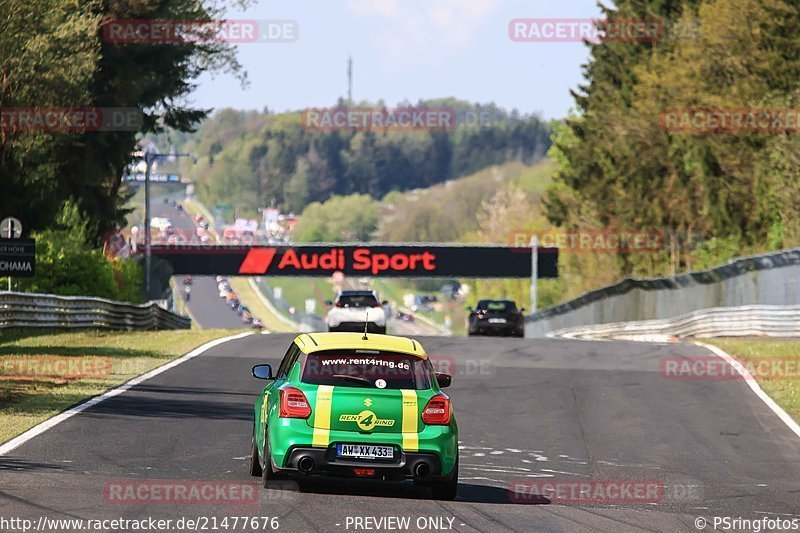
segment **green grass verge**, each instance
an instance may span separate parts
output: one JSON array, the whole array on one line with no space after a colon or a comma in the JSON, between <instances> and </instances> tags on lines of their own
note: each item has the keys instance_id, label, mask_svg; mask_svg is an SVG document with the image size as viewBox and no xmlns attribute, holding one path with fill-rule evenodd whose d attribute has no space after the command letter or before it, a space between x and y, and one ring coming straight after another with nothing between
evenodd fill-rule
<instances>
[{"instance_id":1,"label":"green grass verge","mask_svg":"<svg viewBox=\"0 0 800 533\"><path fill-rule=\"evenodd\" d=\"M778 366L779 370L773 376L756 376L759 384L764 391L795 420L800 422L800 378L797 374L797 362L800 357L800 340L786 339L754 339L721 338L717 339L701 339L703 342L717 346L744 363L756 364L760 361L770 361L778 359L787 359L787 364ZM783 377L777 374L783 372ZM791 368L796 369L792 373Z\"/></svg>"},{"instance_id":2,"label":"green grass verge","mask_svg":"<svg viewBox=\"0 0 800 533\"><path fill-rule=\"evenodd\" d=\"M316 314L324 316L327 311L324 302L333 299L335 294L329 281L325 278L297 277L299 278L278 277L266 278L267 285L274 290L276 287L280 287L282 293L281 298L300 311L305 311L305 301L312 298L316 300Z\"/></svg>"},{"instance_id":3,"label":"green grass verge","mask_svg":"<svg viewBox=\"0 0 800 533\"><path fill-rule=\"evenodd\" d=\"M0 442L4 442L74 405L104 392L176 358L211 340L232 334L225 330L173 330L148 332L84 331L79 332L23 331L0 332ZM41 375L36 369L49 375Z\"/></svg>"}]
</instances>

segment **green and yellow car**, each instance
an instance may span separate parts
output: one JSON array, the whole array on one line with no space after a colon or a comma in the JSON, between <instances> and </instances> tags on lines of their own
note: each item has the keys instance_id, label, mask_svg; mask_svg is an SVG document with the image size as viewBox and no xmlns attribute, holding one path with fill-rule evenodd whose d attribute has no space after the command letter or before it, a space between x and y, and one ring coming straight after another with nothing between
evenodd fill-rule
<instances>
[{"instance_id":1,"label":"green and yellow car","mask_svg":"<svg viewBox=\"0 0 800 533\"><path fill-rule=\"evenodd\" d=\"M458 428L449 397L440 390L450 385L451 376L435 373L423 347L413 339L377 334L345 333L313 333L296 336L275 373L267 364L253 366L253 377L270 381L254 405L254 423L250 474L262 477L265 488L271 480L287 478L288 474L309 475L313 474L395 480L411 479L418 485L429 486L435 499L452 499L456 496L458 480Z\"/></svg>"}]
</instances>

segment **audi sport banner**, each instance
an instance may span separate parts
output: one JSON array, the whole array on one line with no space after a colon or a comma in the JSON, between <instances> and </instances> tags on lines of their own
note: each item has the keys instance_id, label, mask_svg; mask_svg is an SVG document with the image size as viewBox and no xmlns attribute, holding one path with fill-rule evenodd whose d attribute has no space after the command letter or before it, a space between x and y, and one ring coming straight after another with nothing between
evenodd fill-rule
<instances>
[{"instance_id":1,"label":"audi sport banner","mask_svg":"<svg viewBox=\"0 0 800 533\"><path fill-rule=\"evenodd\" d=\"M288 246L152 246L152 255L170 263L175 275L329 276L338 271L350 276L508 278L531 277L531 248L515 248L496 246L471 246L402 244L398 245L310 245ZM558 248L539 248L537 265L539 278L554 278L558 276Z\"/></svg>"}]
</instances>

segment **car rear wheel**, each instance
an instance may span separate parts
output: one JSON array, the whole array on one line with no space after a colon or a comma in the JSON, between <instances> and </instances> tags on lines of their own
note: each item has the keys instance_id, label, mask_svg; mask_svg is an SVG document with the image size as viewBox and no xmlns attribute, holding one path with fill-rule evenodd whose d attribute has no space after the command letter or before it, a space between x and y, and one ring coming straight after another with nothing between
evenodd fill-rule
<instances>
[{"instance_id":1,"label":"car rear wheel","mask_svg":"<svg viewBox=\"0 0 800 533\"><path fill-rule=\"evenodd\" d=\"M257 448L255 440L255 436L251 439L252 447L249 469L251 476L258 477L262 476L262 468L260 463L260 459Z\"/></svg>"},{"instance_id":2,"label":"car rear wheel","mask_svg":"<svg viewBox=\"0 0 800 533\"><path fill-rule=\"evenodd\" d=\"M269 488L271 482L279 480L284 480L288 479L288 475L286 473L274 470L272 466L272 461L269 446L269 435L267 431L265 435L264 454L264 462L262 466L262 484L265 488Z\"/></svg>"},{"instance_id":3,"label":"car rear wheel","mask_svg":"<svg viewBox=\"0 0 800 533\"><path fill-rule=\"evenodd\" d=\"M433 499L440 500L452 500L456 498L458 486L458 459L457 459L453 470L450 476L444 480L431 483L430 488Z\"/></svg>"}]
</instances>

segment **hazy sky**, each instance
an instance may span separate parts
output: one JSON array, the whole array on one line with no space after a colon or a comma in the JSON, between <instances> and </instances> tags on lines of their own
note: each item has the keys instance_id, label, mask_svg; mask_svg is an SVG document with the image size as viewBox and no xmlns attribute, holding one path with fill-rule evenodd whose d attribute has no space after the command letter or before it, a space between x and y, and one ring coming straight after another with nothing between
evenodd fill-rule
<instances>
[{"instance_id":1,"label":"hazy sky","mask_svg":"<svg viewBox=\"0 0 800 533\"><path fill-rule=\"evenodd\" d=\"M511 41L508 32L509 20L520 18L591 18L600 16L595 0L304 0L283 1L261 0L246 11L229 11L229 19L273 20L278 19L296 21L300 35L295 42L280 43L258 42L238 45L239 59L249 74L250 86L246 90L230 75L203 76L190 101L202 107L233 107L241 109L261 109L266 106L275 111L330 106L347 91L346 65L348 54L354 59L354 99L383 100L390 106L406 98L414 103L419 99L451 96L481 103L494 102L508 109L516 108L523 112L539 112L546 118L560 118L574 105L568 91L581 82L581 66L588 58L586 46L579 42L519 43Z\"/></svg>"}]
</instances>

